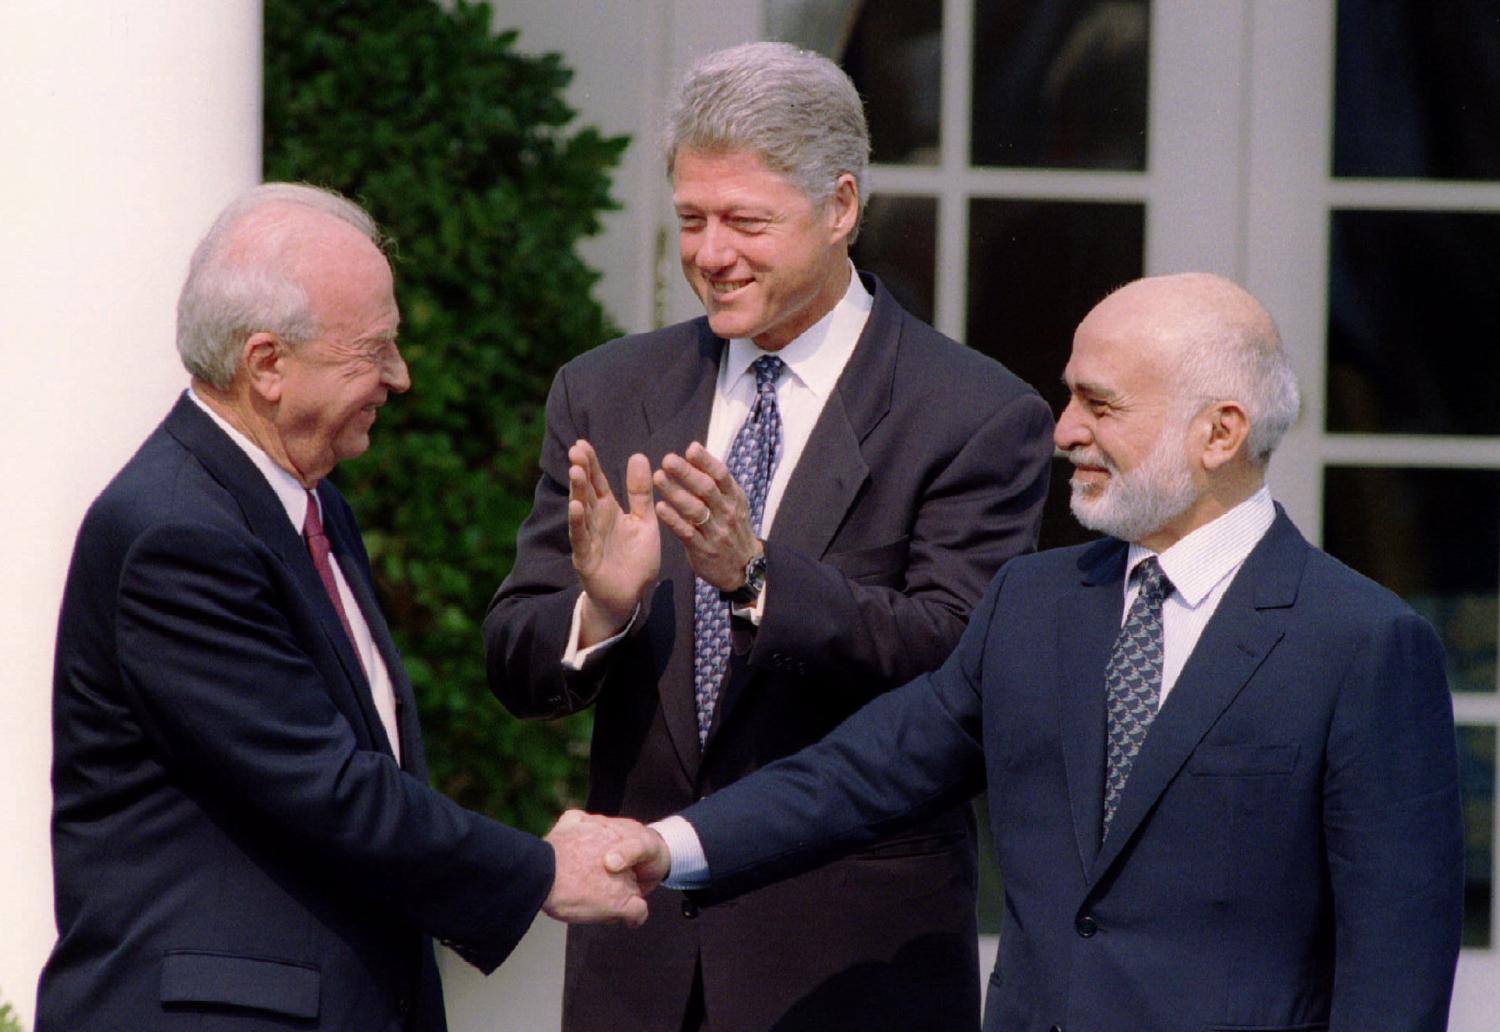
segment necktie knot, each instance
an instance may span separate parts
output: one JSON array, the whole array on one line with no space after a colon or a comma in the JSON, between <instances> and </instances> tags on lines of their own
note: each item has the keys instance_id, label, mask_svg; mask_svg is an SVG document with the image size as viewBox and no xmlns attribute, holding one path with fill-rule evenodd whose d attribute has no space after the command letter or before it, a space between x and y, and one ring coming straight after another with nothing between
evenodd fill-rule
<instances>
[{"instance_id":1,"label":"necktie knot","mask_svg":"<svg viewBox=\"0 0 1500 1032\"><path fill-rule=\"evenodd\" d=\"M765 355L755 360L752 366L756 376L756 386L758 398L763 398L769 393L774 395L775 385L785 364L781 358L775 355Z\"/></svg>"},{"instance_id":2,"label":"necktie knot","mask_svg":"<svg viewBox=\"0 0 1500 1032\"><path fill-rule=\"evenodd\" d=\"M1162 569L1157 558L1152 556L1142 561L1137 568L1137 575L1139 579L1139 595L1152 604L1160 603L1171 593L1173 586Z\"/></svg>"}]
</instances>

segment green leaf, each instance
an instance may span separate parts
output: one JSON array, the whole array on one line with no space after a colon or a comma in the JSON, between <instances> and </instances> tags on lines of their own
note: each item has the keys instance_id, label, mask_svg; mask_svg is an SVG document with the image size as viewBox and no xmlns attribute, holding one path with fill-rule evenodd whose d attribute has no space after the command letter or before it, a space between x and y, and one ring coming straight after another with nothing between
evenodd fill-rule
<instances>
[{"instance_id":1,"label":"green leaf","mask_svg":"<svg viewBox=\"0 0 1500 1032\"><path fill-rule=\"evenodd\" d=\"M265 0L265 178L304 181L338 190L366 207L387 232L403 318L400 343L411 370L413 389L384 408L370 453L339 468L334 478L359 515L383 603L417 694L434 784L461 803L521 827L543 832L563 808L583 801L591 715L550 723L520 723L496 702L485 685L480 627L489 600L514 560L514 540L535 484L547 385L562 362L617 333L590 294L599 276L578 258L576 243L600 229L600 213L613 208L609 176L629 140L575 127L562 91L573 74L556 54L527 55L515 31L495 31L490 5L460 0L444 8L426 0L340 0L324 4Z\"/></svg>"}]
</instances>

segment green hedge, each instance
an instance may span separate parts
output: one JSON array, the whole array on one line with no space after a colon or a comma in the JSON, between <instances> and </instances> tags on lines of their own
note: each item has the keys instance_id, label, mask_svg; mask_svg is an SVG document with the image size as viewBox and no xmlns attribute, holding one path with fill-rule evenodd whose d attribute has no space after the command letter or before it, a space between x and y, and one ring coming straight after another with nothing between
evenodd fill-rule
<instances>
[{"instance_id":1,"label":"green hedge","mask_svg":"<svg viewBox=\"0 0 1500 1032\"><path fill-rule=\"evenodd\" d=\"M367 207L389 233L403 323L399 340L413 376L413 390L384 408L370 453L333 474L361 520L384 605L418 695L434 784L467 805L531 830L545 830L561 809L582 799L590 718L526 725L512 718L485 689L479 626L488 600L513 562L515 533L531 504L549 379L565 360L617 333L589 292L598 278L574 253L579 238L598 232L600 212L611 207L608 175L629 141L569 127L574 115L561 96L571 74L556 55L519 54L514 32L494 33L488 4L366 0L310 4L297 0L265 0L265 178L331 186Z\"/></svg>"}]
</instances>

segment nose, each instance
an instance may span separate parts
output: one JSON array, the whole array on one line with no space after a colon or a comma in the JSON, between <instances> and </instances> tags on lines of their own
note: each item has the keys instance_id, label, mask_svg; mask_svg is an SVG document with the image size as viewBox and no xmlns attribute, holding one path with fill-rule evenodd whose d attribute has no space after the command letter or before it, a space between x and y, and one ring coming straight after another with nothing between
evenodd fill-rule
<instances>
[{"instance_id":1,"label":"nose","mask_svg":"<svg viewBox=\"0 0 1500 1032\"><path fill-rule=\"evenodd\" d=\"M730 239L730 231L718 219L708 219L698 235L697 245L693 257L695 265L701 270L708 272L718 271L732 265L737 258Z\"/></svg>"},{"instance_id":2,"label":"nose","mask_svg":"<svg viewBox=\"0 0 1500 1032\"><path fill-rule=\"evenodd\" d=\"M385 360L382 372L384 382L388 389L397 393L404 393L410 389L411 381L408 366L397 348L392 347L389 354Z\"/></svg>"},{"instance_id":3,"label":"nose","mask_svg":"<svg viewBox=\"0 0 1500 1032\"><path fill-rule=\"evenodd\" d=\"M1092 436L1082 404L1076 399L1071 398L1058 418L1054 433L1054 443L1057 448L1064 451L1081 446L1086 446L1092 442Z\"/></svg>"}]
</instances>

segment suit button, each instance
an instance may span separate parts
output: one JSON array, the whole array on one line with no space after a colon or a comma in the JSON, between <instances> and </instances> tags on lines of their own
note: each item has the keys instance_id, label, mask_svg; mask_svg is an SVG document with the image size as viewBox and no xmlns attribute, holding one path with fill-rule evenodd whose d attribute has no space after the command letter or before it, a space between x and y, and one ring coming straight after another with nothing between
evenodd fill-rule
<instances>
[{"instance_id":1,"label":"suit button","mask_svg":"<svg viewBox=\"0 0 1500 1032\"><path fill-rule=\"evenodd\" d=\"M1063 1025L1055 1024L1050 1027L1049 1032L1064 1032Z\"/></svg>"},{"instance_id":2,"label":"suit button","mask_svg":"<svg viewBox=\"0 0 1500 1032\"><path fill-rule=\"evenodd\" d=\"M685 918L692 919L698 917L698 908L695 902L689 898L684 898L681 907L682 913Z\"/></svg>"},{"instance_id":3,"label":"suit button","mask_svg":"<svg viewBox=\"0 0 1500 1032\"><path fill-rule=\"evenodd\" d=\"M1084 915L1078 919L1075 926L1077 932L1081 937L1088 938L1093 936L1098 930L1097 922L1092 916Z\"/></svg>"}]
</instances>

